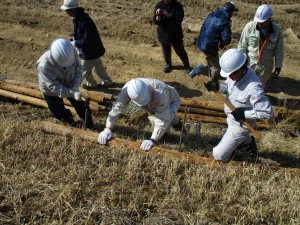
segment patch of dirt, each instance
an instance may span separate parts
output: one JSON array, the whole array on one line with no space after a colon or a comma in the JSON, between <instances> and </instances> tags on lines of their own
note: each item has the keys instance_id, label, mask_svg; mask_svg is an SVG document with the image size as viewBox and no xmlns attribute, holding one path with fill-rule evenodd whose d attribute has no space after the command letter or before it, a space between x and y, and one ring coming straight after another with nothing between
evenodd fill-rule
<instances>
[{"instance_id":1,"label":"patch of dirt","mask_svg":"<svg viewBox=\"0 0 300 225\"><path fill-rule=\"evenodd\" d=\"M96 23L107 51L102 59L111 77L116 83L115 87L104 90L109 93L116 94L125 82L134 77L150 77L160 79L176 87L182 97L198 98L212 100L216 100L214 95L206 91L198 78L191 79L184 72L181 61L174 52L172 57L176 69L169 74L164 74L162 70L164 63L160 45L156 37L156 26L150 23L150 18L156 1L142 2L135 0L130 1L120 0L93 0L89 1L79 1ZM23 81L37 82L37 75L35 64L40 55L49 48L51 41L57 37L67 37L73 30L72 19L59 9L63 1L53 0L26 1L20 0L10 1L6 0L1 5L0 11L1 15L0 22L1 29L0 38L1 49L0 60L1 66L0 71L1 77ZM281 25L284 32L285 46L286 51L284 65L281 76L277 79L272 79L267 88L267 92L276 99L272 102L283 100L299 102L299 84L300 80L299 73L299 39L300 33L299 29L300 23L299 14L300 4L295 1L275 1L271 2L274 13L273 19ZM185 10L185 18L183 22L184 40L189 57L191 65L195 66L200 63L206 64L204 56L196 47L196 41L201 25L207 14L220 6L218 1L200 2L193 0L181 0ZM233 40L230 47L236 47L242 30L245 24L252 19L259 1L241 1L236 3L240 10L232 19Z\"/></svg>"}]
</instances>

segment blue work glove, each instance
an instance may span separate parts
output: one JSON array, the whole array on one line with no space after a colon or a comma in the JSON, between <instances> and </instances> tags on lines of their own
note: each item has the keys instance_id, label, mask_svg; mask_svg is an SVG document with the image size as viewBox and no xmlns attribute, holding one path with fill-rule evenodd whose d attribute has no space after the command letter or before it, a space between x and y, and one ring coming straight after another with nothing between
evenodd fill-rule
<instances>
[{"instance_id":1,"label":"blue work glove","mask_svg":"<svg viewBox=\"0 0 300 225\"><path fill-rule=\"evenodd\" d=\"M154 140L144 140L141 145L140 148L145 151L148 151L149 150L155 145Z\"/></svg>"},{"instance_id":2,"label":"blue work glove","mask_svg":"<svg viewBox=\"0 0 300 225\"><path fill-rule=\"evenodd\" d=\"M112 131L108 128L105 128L98 136L98 142L101 144L106 144L108 140L110 140L111 139L113 135Z\"/></svg>"},{"instance_id":3,"label":"blue work glove","mask_svg":"<svg viewBox=\"0 0 300 225\"><path fill-rule=\"evenodd\" d=\"M237 122L238 121L245 119L245 113L244 115L245 109L246 108L236 108L235 110L231 112L231 113Z\"/></svg>"}]
</instances>

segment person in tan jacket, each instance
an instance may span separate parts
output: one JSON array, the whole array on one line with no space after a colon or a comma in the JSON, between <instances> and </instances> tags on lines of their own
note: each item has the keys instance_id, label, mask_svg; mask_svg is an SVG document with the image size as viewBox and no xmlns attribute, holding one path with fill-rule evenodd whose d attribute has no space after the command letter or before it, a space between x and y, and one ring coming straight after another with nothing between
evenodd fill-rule
<instances>
[{"instance_id":1,"label":"person in tan jacket","mask_svg":"<svg viewBox=\"0 0 300 225\"><path fill-rule=\"evenodd\" d=\"M238 49L245 53L248 57L249 62L252 69L254 69L256 73L259 77L262 83L263 87L265 87L266 83L271 76L275 62L275 68L273 73L276 77L280 74L282 66L284 53L284 48L282 31L279 25L273 22L272 19L273 12L269 5L265 4L259 6L254 17L254 21L247 23L242 32L238 46Z\"/></svg>"}]
</instances>

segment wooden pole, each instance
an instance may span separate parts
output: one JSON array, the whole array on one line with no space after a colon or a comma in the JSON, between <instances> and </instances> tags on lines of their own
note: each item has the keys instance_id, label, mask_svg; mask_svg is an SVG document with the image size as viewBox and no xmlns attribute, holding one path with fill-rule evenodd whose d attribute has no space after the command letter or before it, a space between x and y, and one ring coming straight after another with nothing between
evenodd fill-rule
<instances>
[{"instance_id":1,"label":"wooden pole","mask_svg":"<svg viewBox=\"0 0 300 225\"><path fill-rule=\"evenodd\" d=\"M211 116L218 117L222 117L226 118L226 116L224 112L217 111L213 110L204 109L191 107L188 107L187 110L189 113L194 114L206 115ZM178 112L183 112L185 111L185 107L181 106L180 105Z\"/></svg>"},{"instance_id":2,"label":"wooden pole","mask_svg":"<svg viewBox=\"0 0 300 225\"><path fill-rule=\"evenodd\" d=\"M1 89L16 93L33 97L35 98L44 99L44 97L40 90L32 88L33 87L28 87L14 84L5 82L0 82L0 89ZM98 105L98 103L94 101L90 101L90 107L92 111L96 111L97 112L103 110L107 110L107 107L102 105ZM70 102L66 99L63 100L65 105L72 106Z\"/></svg>"},{"instance_id":3,"label":"wooden pole","mask_svg":"<svg viewBox=\"0 0 300 225\"><path fill-rule=\"evenodd\" d=\"M40 99L16 93L0 89L0 95L2 96L26 103L35 105L40 107L47 108L48 108L48 106L45 100ZM76 114L76 112L74 108L69 106L65 106L66 108L70 110L72 114Z\"/></svg>"},{"instance_id":4,"label":"wooden pole","mask_svg":"<svg viewBox=\"0 0 300 225\"><path fill-rule=\"evenodd\" d=\"M108 101L112 101L114 98L115 97L111 94L107 94L102 92L90 91L88 91L82 88L79 88L81 93L82 93L82 96L86 98L87 97L89 96L92 101L101 102L99 103L104 103ZM18 87L26 87L32 89L39 90L38 84L25 82L27 83L22 83L18 81L12 80L7 80L4 82L0 82L2 83L6 83L13 84Z\"/></svg>"},{"instance_id":5,"label":"wooden pole","mask_svg":"<svg viewBox=\"0 0 300 225\"><path fill-rule=\"evenodd\" d=\"M229 165L242 165L236 162L225 163L221 163L210 158L207 158L196 155L163 148L159 147L153 147L148 153L140 149L140 143L121 139L119 138L114 138L108 142L110 147L127 151L131 151L133 150L141 154L146 154L159 155L187 161L187 162L199 165L208 165L212 166ZM46 121L42 121L40 125L41 125L41 129L45 132L60 135L77 138L91 142L97 143L98 133L93 132L89 131L85 131L80 129L61 125Z\"/></svg>"},{"instance_id":6,"label":"wooden pole","mask_svg":"<svg viewBox=\"0 0 300 225\"><path fill-rule=\"evenodd\" d=\"M224 104L223 104L219 102L213 101L201 101L193 99L183 98L181 98L181 106L187 106L194 107L198 108L207 109L218 111L224 112Z\"/></svg>"}]
</instances>

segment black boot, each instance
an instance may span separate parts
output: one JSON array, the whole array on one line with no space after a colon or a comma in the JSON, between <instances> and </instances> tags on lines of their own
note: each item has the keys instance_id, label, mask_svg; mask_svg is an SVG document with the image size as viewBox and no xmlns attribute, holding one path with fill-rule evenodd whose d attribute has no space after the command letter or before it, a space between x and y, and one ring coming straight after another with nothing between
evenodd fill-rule
<instances>
[{"instance_id":1,"label":"black boot","mask_svg":"<svg viewBox=\"0 0 300 225\"><path fill-rule=\"evenodd\" d=\"M163 72L166 73L170 73L172 70L172 65L170 64L166 64L164 67Z\"/></svg>"},{"instance_id":2,"label":"black boot","mask_svg":"<svg viewBox=\"0 0 300 225\"><path fill-rule=\"evenodd\" d=\"M72 115L71 111L68 109L66 109L62 119L62 121L67 123L71 125L75 123L75 122Z\"/></svg>"},{"instance_id":3,"label":"black boot","mask_svg":"<svg viewBox=\"0 0 300 225\"><path fill-rule=\"evenodd\" d=\"M183 125L181 120L179 120L179 122L177 124L173 125L172 126L175 131L181 131L182 129L182 127Z\"/></svg>"},{"instance_id":4,"label":"black boot","mask_svg":"<svg viewBox=\"0 0 300 225\"><path fill-rule=\"evenodd\" d=\"M256 144L255 139L254 137L250 137L252 138L251 142L247 145L244 146L241 151L242 152L252 157L256 157L258 154L258 149Z\"/></svg>"}]
</instances>

